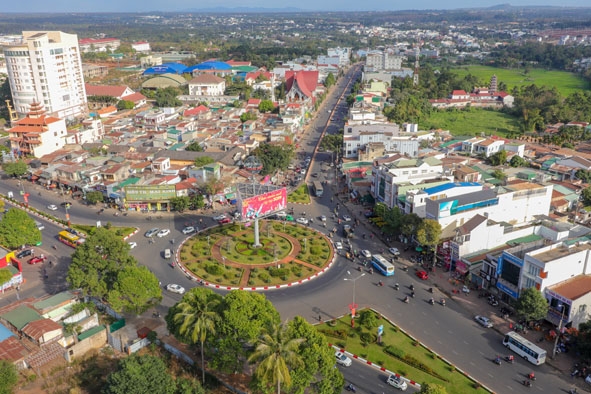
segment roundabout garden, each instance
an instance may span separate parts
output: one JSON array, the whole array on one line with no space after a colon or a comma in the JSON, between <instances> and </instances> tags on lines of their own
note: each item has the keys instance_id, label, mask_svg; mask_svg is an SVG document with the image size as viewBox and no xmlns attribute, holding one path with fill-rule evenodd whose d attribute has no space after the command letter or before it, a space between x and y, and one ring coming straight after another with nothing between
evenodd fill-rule
<instances>
[{"instance_id":1,"label":"roundabout garden","mask_svg":"<svg viewBox=\"0 0 591 394\"><path fill-rule=\"evenodd\" d=\"M259 247L254 247L254 227L246 227L241 223L237 223L213 227L202 231L188 238L181 244L177 261L192 275L208 283L225 287L268 287L297 282L311 277L325 269L333 261L334 251L330 241L325 235L313 229L289 222L268 220L259 220Z\"/></svg>"}]
</instances>

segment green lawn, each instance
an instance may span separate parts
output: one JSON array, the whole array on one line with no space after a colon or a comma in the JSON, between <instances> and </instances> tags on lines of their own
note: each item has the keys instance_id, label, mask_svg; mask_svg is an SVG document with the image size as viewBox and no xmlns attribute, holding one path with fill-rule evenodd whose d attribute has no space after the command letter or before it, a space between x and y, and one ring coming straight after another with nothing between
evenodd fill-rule
<instances>
[{"instance_id":1,"label":"green lawn","mask_svg":"<svg viewBox=\"0 0 591 394\"><path fill-rule=\"evenodd\" d=\"M363 311L359 311L355 329L350 327L350 315L336 321L334 326L327 322L317 327L325 335L329 342L352 353L415 381L419 383L434 383L445 387L448 393L462 394L486 392L482 389L476 389L475 383L459 372L451 365L439 358L433 353L413 340L400 330L383 319L378 319L375 326L371 328L361 326L359 316ZM382 344L377 344L377 325L384 325L384 333L382 337ZM398 357L393 356L386 352L386 349L398 355Z\"/></svg>"},{"instance_id":2,"label":"green lawn","mask_svg":"<svg viewBox=\"0 0 591 394\"><path fill-rule=\"evenodd\" d=\"M423 130L437 129L448 130L454 135L468 136L469 135L481 135L482 132L488 135L494 134L500 136L506 136L510 131L519 132L518 120L514 117L498 111L479 108L470 108L463 110L458 109L442 110L434 110L426 120L420 122L419 126Z\"/></svg>"},{"instance_id":3,"label":"green lawn","mask_svg":"<svg viewBox=\"0 0 591 394\"><path fill-rule=\"evenodd\" d=\"M290 203L295 203L310 204L311 202L308 185L304 183L299 187L287 196L287 201Z\"/></svg>"},{"instance_id":4,"label":"green lawn","mask_svg":"<svg viewBox=\"0 0 591 394\"><path fill-rule=\"evenodd\" d=\"M542 69L531 69L526 75L523 68L517 69L507 69L478 65L471 65L452 69L451 71L458 75L463 77L469 73L479 78L483 85L488 86L490 79L494 73L497 77L499 82L504 82L507 86L509 91L516 86L535 84L539 86L555 87L561 95L567 96L577 91L591 89L590 84L576 74L564 71L550 71Z\"/></svg>"},{"instance_id":5,"label":"green lawn","mask_svg":"<svg viewBox=\"0 0 591 394\"><path fill-rule=\"evenodd\" d=\"M134 232L137 229L133 227L125 227L107 226L103 226L103 228L107 228L111 232L113 232L117 235L122 237L122 238L127 236ZM72 228L76 230L80 231L88 235L92 235L96 230L96 226L88 225L72 224Z\"/></svg>"}]
</instances>

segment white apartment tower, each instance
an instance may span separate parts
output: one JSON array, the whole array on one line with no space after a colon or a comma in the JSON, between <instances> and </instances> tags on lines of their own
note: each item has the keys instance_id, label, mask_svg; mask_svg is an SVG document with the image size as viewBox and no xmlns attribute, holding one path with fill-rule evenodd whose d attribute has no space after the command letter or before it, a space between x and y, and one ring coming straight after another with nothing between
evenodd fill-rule
<instances>
[{"instance_id":1,"label":"white apartment tower","mask_svg":"<svg viewBox=\"0 0 591 394\"><path fill-rule=\"evenodd\" d=\"M24 117L29 111L31 104L35 102L42 103L48 114L64 119L72 118L88 113L87 102L77 35L54 31L39 32L35 31L24 31L22 42L8 45L3 48L13 100L13 105L19 117Z\"/></svg>"}]
</instances>

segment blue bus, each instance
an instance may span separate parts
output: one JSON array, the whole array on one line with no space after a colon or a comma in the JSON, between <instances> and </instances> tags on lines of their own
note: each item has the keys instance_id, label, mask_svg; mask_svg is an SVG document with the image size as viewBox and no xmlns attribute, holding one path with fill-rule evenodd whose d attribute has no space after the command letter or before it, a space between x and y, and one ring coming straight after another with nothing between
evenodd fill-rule
<instances>
[{"instance_id":1,"label":"blue bus","mask_svg":"<svg viewBox=\"0 0 591 394\"><path fill-rule=\"evenodd\" d=\"M384 275L386 276L390 276L394 275L395 271L395 267L382 256L378 254L376 255L372 255L371 261L374 268Z\"/></svg>"}]
</instances>

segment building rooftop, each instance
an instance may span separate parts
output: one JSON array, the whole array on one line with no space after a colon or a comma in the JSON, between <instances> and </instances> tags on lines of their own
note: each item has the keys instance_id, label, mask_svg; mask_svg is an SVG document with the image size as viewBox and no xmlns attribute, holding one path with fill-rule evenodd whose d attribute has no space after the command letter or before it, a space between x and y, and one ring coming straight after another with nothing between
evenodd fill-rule
<instances>
[{"instance_id":1,"label":"building rooftop","mask_svg":"<svg viewBox=\"0 0 591 394\"><path fill-rule=\"evenodd\" d=\"M587 250L591 250L591 244L587 243L579 243L568 247L563 244L550 250L541 252L536 254L536 252L530 253L534 258L544 263L552 261L569 256L576 253Z\"/></svg>"},{"instance_id":2,"label":"building rooftop","mask_svg":"<svg viewBox=\"0 0 591 394\"><path fill-rule=\"evenodd\" d=\"M567 299L571 300L575 300L591 292L591 275L579 275L559 283L553 286L550 286L548 289L562 296Z\"/></svg>"},{"instance_id":3,"label":"building rooftop","mask_svg":"<svg viewBox=\"0 0 591 394\"><path fill-rule=\"evenodd\" d=\"M4 319L12 324L16 329L21 330L25 326L32 321L42 319L41 315L33 309L27 306L22 305L12 310L2 314L0 318Z\"/></svg>"}]
</instances>

